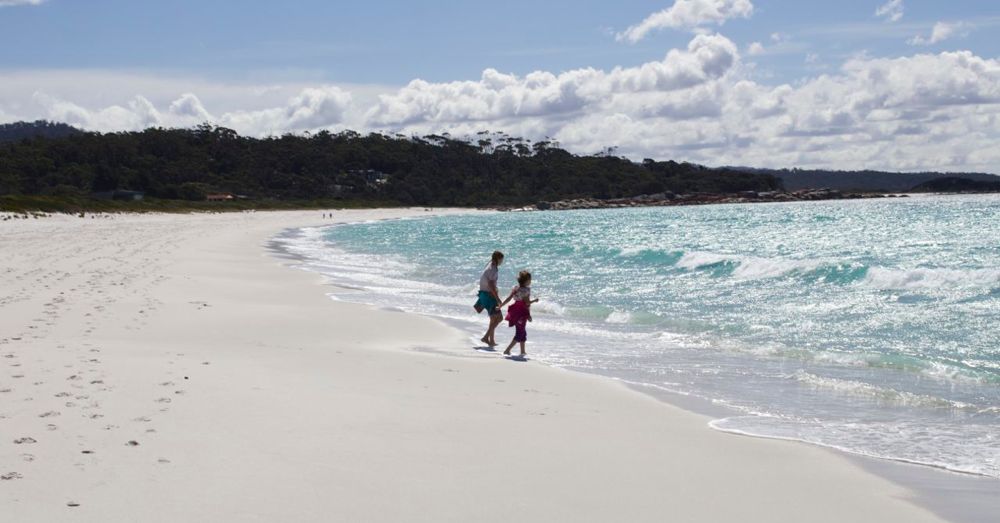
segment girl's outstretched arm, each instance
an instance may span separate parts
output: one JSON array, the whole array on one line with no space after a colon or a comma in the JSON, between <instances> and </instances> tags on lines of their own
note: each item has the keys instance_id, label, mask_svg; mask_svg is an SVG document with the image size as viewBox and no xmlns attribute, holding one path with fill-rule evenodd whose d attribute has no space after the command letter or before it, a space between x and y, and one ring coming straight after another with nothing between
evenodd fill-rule
<instances>
[{"instance_id":1,"label":"girl's outstretched arm","mask_svg":"<svg viewBox=\"0 0 1000 523\"><path fill-rule=\"evenodd\" d=\"M511 291L511 292L507 298L499 305L499 307L503 307L504 306L513 298L516 293L516 291Z\"/></svg>"}]
</instances>

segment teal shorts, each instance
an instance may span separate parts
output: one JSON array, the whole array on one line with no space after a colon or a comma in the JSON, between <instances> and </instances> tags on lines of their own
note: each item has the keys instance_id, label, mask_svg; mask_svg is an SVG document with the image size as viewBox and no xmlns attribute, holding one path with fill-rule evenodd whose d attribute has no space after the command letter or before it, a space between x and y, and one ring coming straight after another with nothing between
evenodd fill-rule
<instances>
[{"instance_id":1,"label":"teal shorts","mask_svg":"<svg viewBox=\"0 0 1000 523\"><path fill-rule=\"evenodd\" d=\"M487 291L479 291L478 298L476 305L487 311L491 316L502 314L499 308L499 304L492 294Z\"/></svg>"}]
</instances>

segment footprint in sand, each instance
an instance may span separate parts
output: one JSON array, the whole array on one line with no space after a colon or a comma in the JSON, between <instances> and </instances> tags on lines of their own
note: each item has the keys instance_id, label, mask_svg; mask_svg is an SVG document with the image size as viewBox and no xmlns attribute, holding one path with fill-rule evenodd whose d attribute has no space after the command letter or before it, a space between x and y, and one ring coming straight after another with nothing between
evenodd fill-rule
<instances>
[{"instance_id":1,"label":"footprint in sand","mask_svg":"<svg viewBox=\"0 0 1000 523\"><path fill-rule=\"evenodd\" d=\"M38 442L33 438L31 437L23 437L14 440L14 444L33 444Z\"/></svg>"},{"instance_id":2,"label":"footprint in sand","mask_svg":"<svg viewBox=\"0 0 1000 523\"><path fill-rule=\"evenodd\" d=\"M152 421L151 418L145 416L141 416L141 417L134 418L133 421L140 422L148 422Z\"/></svg>"},{"instance_id":3,"label":"footprint in sand","mask_svg":"<svg viewBox=\"0 0 1000 523\"><path fill-rule=\"evenodd\" d=\"M46 427L46 429L50 431L54 431L58 429L58 426L54 424L47 424Z\"/></svg>"},{"instance_id":4,"label":"footprint in sand","mask_svg":"<svg viewBox=\"0 0 1000 523\"><path fill-rule=\"evenodd\" d=\"M11 472L0 475L0 480L11 480L22 479L23 477L20 473L14 472Z\"/></svg>"},{"instance_id":5,"label":"footprint in sand","mask_svg":"<svg viewBox=\"0 0 1000 523\"><path fill-rule=\"evenodd\" d=\"M80 505L81 504L71 501L69 502L67 502L67 506L70 507L79 507Z\"/></svg>"},{"instance_id":6,"label":"footprint in sand","mask_svg":"<svg viewBox=\"0 0 1000 523\"><path fill-rule=\"evenodd\" d=\"M21 454L21 457L23 461L28 462L32 462L36 459L34 455L32 454L24 453L26 454Z\"/></svg>"},{"instance_id":7,"label":"footprint in sand","mask_svg":"<svg viewBox=\"0 0 1000 523\"><path fill-rule=\"evenodd\" d=\"M48 411L39 415L39 417L44 418L52 417L56 417L61 415L61 413L57 411Z\"/></svg>"},{"instance_id":8,"label":"footprint in sand","mask_svg":"<svg viewBox=\"0 0 1000 523\"><path fill-rule=\"evenodd\" d=\"M72 394L68 392L61 392L56 394L55 393L55 397L59 398L72 396Z\"/></svg>"},{"instance_id":9,"label":"footprint in sand","mask_svg":"<svg viewBox=\"0 0 1000 523\"><path fill-rule=\"evenodd\" d=\"M170 403L172 402L171 398L166 397L162 397L155 400L156 403Z\"/></svg>"}]
</instances>

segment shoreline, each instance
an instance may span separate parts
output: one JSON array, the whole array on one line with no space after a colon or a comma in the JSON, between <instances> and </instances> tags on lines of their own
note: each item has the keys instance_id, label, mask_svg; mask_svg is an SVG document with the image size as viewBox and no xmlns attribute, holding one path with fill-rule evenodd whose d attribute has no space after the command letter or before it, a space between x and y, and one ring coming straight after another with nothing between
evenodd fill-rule
<instances>
[{"instance_id":1,"label":"shoreline","mask_svg":"<svg viewBox=\"0 0 1000 523\"><path fill-rule=\"evenodd\" d=\"M4 375L0 425L6 433L36 440L27 447L0 441L0 465L21 477L0 482L0 494L15 520L122 521L152 514L160 520L221 521L255 516L269 520L379 520L504 519L661 520L668 515L680 520L841 521L846 518L887 521L939 521L937 517L914 504L914 494L829 451L815 447L731 436L706 428L706 419L601 377L564 372L540 365L509 365L465 348L463 338L439 321L328 299L315 273L293 270L265 251L267 242L282 230L320 221L315 211L241 215L116 217L108 222L59 218L7 226L0 244L6 270L0 277L11 293L1 310L14 328L0 336ZM373 220L423 210L337 212L337 220L360 216Z\"/></svg>"},{"instance_id":2,"label":"shoreline","mask_svg":"<svg viewBox=\"0 0 1000 523\"><path fill-rule=\"evenodd\" d=\"M848 459L868 471L917 493L914 503L946 518L950 521L983 522L991 521L990 511L1000 500L1000 481L988 475L952 469L948 467L896 458L865 454L839 447L800 439L757 434L715 427L714 421L740 413L718 405L707 399L631 382L596 372L540 364L552 370L595 377L623 385L641 395L650 397L692 414L709 418L706 429L736 437L777 441L817 448ZM268 246L276 256L295 260L293 267L327 276L320 271L303 266L310 258L292 252L281 242L275 242ZM468 336L467 326L456 320L419 312L403 311L439 322ZM333 299L339 300L336 295L360 290L329 279L326 284L339 290L327 294ZM957 492L964 492L961 503L941 494L946 491L952 496ZM281 235L291 234L303 228L294 228L283 231ZM917 198L934 194L918 194ZM351 301L356 304L363 302Z\"/></svg>"},{"instance_id":3,"label":"shoreline","mask_svg":"<svg viewBox=\"0 0 1000 523\"><path fill-rule=\"evenodd\" d=\"M864 454L833 446L792 438L762 435L718 428L712 423L718 419L739 414L707 399L631 382L596 372L540 364L551 370L594 377L621 385L635 392L698 416L707 417L706 429L736 437L777 441L821 449L854 462L866 470L917 493L914 503L945 517L951 521L974 522L988 522L992 516L986 516L1000 499L1000 481L987 475L950 469L943 466ZM311 258L291 251L282 242L274 242L268 246L276 256L296 260L292 267L323 275L328 281L324 284L338 289L326 294L335 300L341 300L336 295L360 290L330 279L322 272L306 265ZM461 321L413 311L403 311L439 322L467 337L471 334ZM966 493L960 504L940 494L944 491L961 491ZM303 228L293 228L282 232L279 236L290 235ZM357 301L349 301L355 304L364 304Z\"/></svg>"}]
</instances>

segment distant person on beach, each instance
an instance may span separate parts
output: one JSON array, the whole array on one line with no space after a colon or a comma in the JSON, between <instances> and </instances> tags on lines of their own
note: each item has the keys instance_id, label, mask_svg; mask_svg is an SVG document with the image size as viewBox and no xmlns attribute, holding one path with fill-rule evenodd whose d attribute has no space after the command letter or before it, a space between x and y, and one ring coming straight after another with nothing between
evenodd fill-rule
<instances>
[{"instance_id":1,"label":"distant person on beach","mask_svg":"<svg viewBox=\"0 0 1000 523\"><path fill-rule=\"evenodd\" d=\"M474 307L478 314L486 310L489 316L489 326L481 341L492 347L498 345L495 341L495 330L503 318L499 305L500 301L497 285L498 275L498 268L502 263L504 259L503 253L499 251L494 251L490 262L484 270L480 278L480 288L477 301Z\"/></svg>"},{"instance_id":2,"label":"distant person on beach","mask_svg":"<svg viewBox=\"0 0 1000 523\"><path fill-rule=\"evenodd\" d=\"M531 275L529 271L523 270L517 276L518 285L513 288L510 294L501 305L501 307L514 300L513 304L508 308L506 319L510 326L515 327L515 335L503 354L510 355L510 351L516 343L520 343L520 357L526 356L525 344L527 338L526 331L526 323L532 321L530 310L531 303L537 303L538 299L531 300Z\"/></svg>"}]
</instances>

